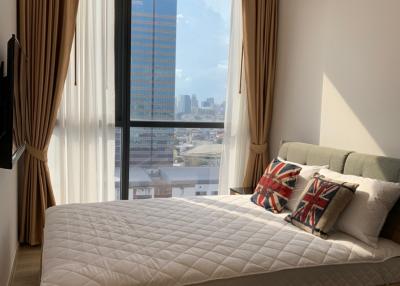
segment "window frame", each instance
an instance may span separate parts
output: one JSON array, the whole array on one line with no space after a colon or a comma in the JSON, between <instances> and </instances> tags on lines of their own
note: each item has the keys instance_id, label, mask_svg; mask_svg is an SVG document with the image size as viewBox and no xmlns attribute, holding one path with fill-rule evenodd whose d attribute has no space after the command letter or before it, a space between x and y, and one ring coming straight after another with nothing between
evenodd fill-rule
<instances>
[{"instance_id":1,"label":"window frame","mask_svg":"<svg viewBox=\"0 0 400 286\"><path fill-rule=\"evenodd\" d=\"M115 70L115 93L115 126L121 129L121 157L120 180L120 200L129 200L129 174L130 140L131 127L164 128L184 128L207 129L224 129L224 122L212 122L200 121L196 122L190 121L178 121L170 120L166 121L152 120L132 120L130 114L131 94L130 96L131 86L131 32L132 0L115 1L115 61L116 65Z\"/></svg>"}]
</instances>

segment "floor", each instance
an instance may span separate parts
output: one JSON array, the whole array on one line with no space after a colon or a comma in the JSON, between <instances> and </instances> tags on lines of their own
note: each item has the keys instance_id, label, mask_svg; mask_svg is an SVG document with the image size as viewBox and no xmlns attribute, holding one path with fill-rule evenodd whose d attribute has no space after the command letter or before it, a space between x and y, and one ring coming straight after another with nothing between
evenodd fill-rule
<instances>
[{"instance_id":1,"label":"floor","mask_svg":"<svg viewBox=\"0 0 400 286\"><path fill-rule=\"evenodd\" d=\"M20 247L17 253L16 263L12 280L10 286L40 286L40 278L41 256L41 247Z\"/></svg>"}]
</instances>

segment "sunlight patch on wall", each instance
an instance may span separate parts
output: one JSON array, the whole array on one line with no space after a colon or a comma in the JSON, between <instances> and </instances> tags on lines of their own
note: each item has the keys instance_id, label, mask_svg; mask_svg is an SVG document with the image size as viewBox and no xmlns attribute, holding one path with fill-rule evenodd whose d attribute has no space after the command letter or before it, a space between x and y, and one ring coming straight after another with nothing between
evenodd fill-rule
<instances>
[{"instance_id":1,"label":"sunlight patch on wall","mask_svg":"<svg viewBox=\"0 0 400 286\"><path fill-rule=\"evenodd\" d=\"M321 110L320 144L320 145L366 153L380 155L384 155L384 151L380 147L357 116L325 73L323 79L322 91ZM375 116L378 114L371 114L371 116Z\"/></svg>"}]
</instances>

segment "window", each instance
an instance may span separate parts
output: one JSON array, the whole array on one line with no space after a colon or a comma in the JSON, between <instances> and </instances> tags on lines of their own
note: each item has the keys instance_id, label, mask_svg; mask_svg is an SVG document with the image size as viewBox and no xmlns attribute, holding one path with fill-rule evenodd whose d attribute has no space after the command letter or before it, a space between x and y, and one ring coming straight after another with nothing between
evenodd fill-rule
<instances>
[{"instance_id":1,"label":"window","mask_svg":"<svg viewBox=\"0 0 400 286\"><path fill-rule=\"evenodd\" d=\"M116 4L117 66L117 79L116 120L118 127L116 133L116 167L116 183L122 199L203 195L217 195L219 168L224 132L225 101L230 22L230 0L126 0Z\"/></svg>"}]
</instances>

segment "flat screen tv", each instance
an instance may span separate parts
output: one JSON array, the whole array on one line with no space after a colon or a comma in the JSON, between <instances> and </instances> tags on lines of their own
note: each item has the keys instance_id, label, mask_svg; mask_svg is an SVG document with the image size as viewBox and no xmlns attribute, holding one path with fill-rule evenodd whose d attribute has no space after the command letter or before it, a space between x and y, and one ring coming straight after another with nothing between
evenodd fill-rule
<instances>
[{"instance_id":1,"label":"flat screen tv","mask_svg":"<svg viewBox=\"0 0 400 286\"><path fill-rule=\"evenodd\" d=\"M16 108L16 104L21 104L21 99L27 98L25 94L21 94L27 89L23 88L23 87L26 82L24 63L26 63L26 58L23 53L20 45L14 34L8 42L7 51L7 75L4 74L4 61L0 65L0 168L12 169L13 165L18 159L24 151L25 148L24 143L17 144L14 133L16 120L17 120L15 112Z\"/></svg>"}]
</instances>

